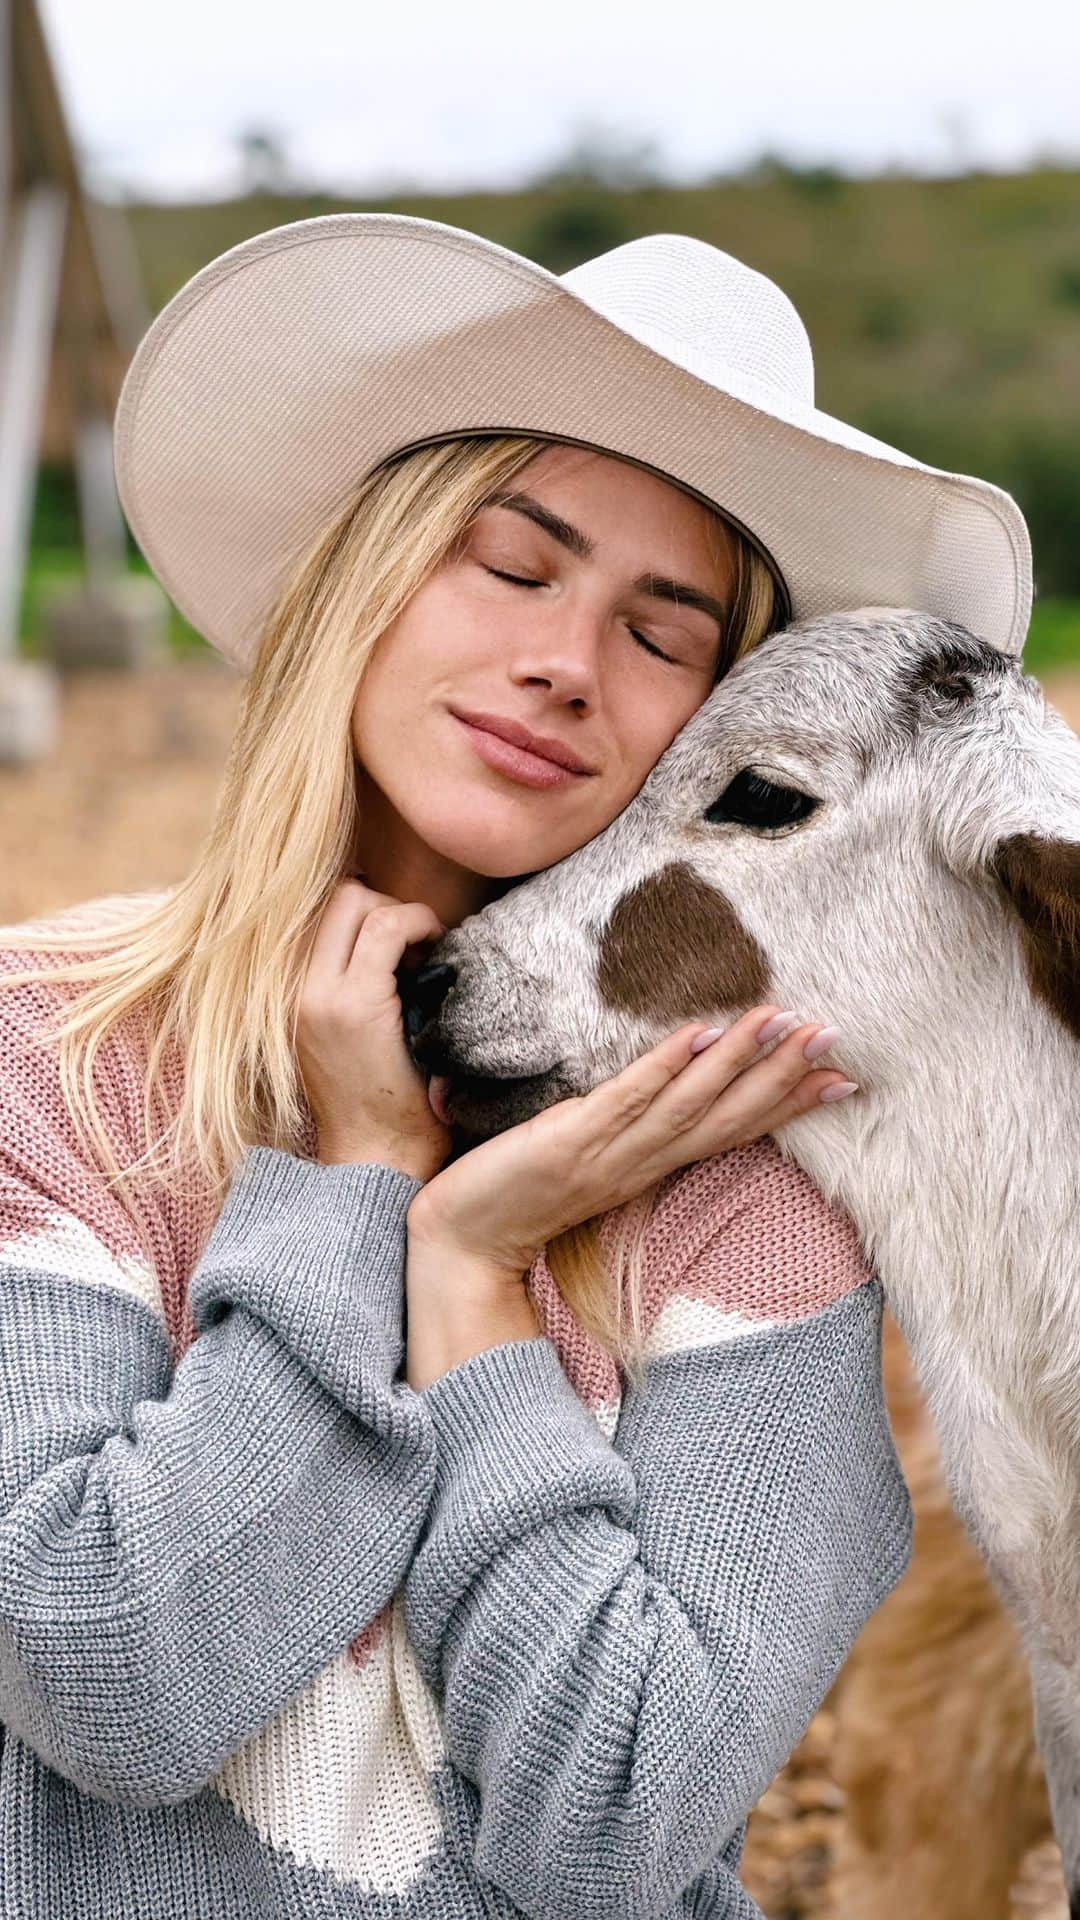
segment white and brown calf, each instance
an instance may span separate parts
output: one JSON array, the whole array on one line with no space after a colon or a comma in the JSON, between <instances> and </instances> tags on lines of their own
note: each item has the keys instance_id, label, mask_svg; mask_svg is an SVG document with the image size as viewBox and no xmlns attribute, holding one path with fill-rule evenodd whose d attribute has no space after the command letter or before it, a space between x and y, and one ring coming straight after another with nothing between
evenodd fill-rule
<instances>
[{"instance_id":1,"label":"white and brown calf","mask_svg":"<svg viewBox=\"0 0 1080 1920\"><path fill-rule=\"evenodd\" d=\"M952 624L910 611L874 608L797 623L744 658L696 712L611 827L564 861L525 880L444 937L412 984L409 1024L418 1065L452 1075L448 1108L469 1138L494 1133L610 1077L688 1018L725 1022L764 999L841 1028L829 1060L859 1084L859 1096L809 1113L782 1130L779 1144L855 1219L908 1343L939 1434L953 1497L1019 1623L1032 1668L1038 1732L1074 1913L1080 1909L1080 742L1017 663Z\"/></svg>"}]
</instances>

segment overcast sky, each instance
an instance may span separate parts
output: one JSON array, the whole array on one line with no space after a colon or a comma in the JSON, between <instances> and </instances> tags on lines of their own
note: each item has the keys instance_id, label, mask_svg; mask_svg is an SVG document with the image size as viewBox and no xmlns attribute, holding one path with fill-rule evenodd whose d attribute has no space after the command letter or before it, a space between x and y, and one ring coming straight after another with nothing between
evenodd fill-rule
<instances>
[{"instance_id":1,"label":"overcast sky","mask_svg":"<svg viewBox=\"0 0 1080 1920\"><path fill-rule=\"evenodd\" d=\"M92 184L114 198L128 190L160 198L222 195L244 183L236 136L256 125L280 136L298 176L355 197L407 185L433 189L515 185L560 156L585 128L626 146L652 142L661 171L676 180L732 169L764 150L866 173L889 165L948 172L970 163L1008 170L1041 155L1080 165L1080 8L1063 0L906 0L902 7L872 0L783 0L738 9L691 1L547 0L539 6L427 0L382 7L346 0L185 0L181 7L150 0L38 0L62 90Z\"/></svg>"}]
</instances>

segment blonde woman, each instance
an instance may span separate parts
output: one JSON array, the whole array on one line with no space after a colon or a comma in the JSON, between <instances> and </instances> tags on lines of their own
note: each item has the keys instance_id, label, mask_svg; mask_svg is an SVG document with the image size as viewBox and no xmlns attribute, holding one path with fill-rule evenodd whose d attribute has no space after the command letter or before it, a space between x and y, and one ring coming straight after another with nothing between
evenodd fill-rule
<instances>
[{"instance_id":1,"label":"blonde woman","mask_svg":"<svg viewBox=\"0 0 1080 1920\"><path fill-rule=\"evenodd\" d=\"M992 638L1025 613L1024 525L1012 502L980 481L934 473L814 408L808 342L795 310L774 284L707 244L667 234L630 243L560 278L474 234L400 216L353 214L277 228L213 261L157 316L129 370L115 426L120 497L143 549L179 606L248 677L212 830L185 880L150 896L110 897L4 931L0 951L0 1713L0 1906L11 1915L238 1920L238 1916L751 1916L737 1874L747 1813L804 1729L858 1630L906 1564L910 1514L880 1395L880 1294L851 1229L782 1158L769 1135L812 1102L859 1095L827 1061L834 1034L805 1009L698 1010L614 1080L468 1151L453 1137L453 1087L424 1085L405 1044L397 985L443 930L590 839L618 814L720 675L791 613L867 598L949 611Z\"/></svg>"}]
</instances>

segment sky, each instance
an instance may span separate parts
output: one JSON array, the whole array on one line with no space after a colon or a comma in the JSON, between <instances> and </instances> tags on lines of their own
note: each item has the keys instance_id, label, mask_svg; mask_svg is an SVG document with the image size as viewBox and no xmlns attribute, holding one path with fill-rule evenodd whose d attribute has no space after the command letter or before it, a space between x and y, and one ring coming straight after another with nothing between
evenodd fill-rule
<instances>
[{"instance_id":1,"label":"sky","mask_svg":"<svg viewBox=\"0 0 1080 1920\"><path fill-rule=\"evenodd\" d=\"M544 0L543 7L440 0L377 7L367 0L185 0L182 8L141 0L38 0L45 31L89 183L105 198L214 199L250 185L239 136L265 130L282 144L293 179L362 200L364 194L518 186L583 142L645 159L664 179L686 181L737 170L764 152L865 174L889 168L934 173L980 166L1008 172L1038 158L1080 165L1080 8L1063 0L906 0L902 8L873 0L779 0L738 10L709 1Z\"/></svg>"}]
</instances>

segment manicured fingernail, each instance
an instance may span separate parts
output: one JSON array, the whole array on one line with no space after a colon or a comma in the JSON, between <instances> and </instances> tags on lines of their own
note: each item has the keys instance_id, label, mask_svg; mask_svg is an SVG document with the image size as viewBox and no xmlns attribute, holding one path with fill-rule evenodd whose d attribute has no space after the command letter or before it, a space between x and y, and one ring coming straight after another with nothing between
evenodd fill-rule
<instances>
[{"instance_id":1,"label":"manicured fingernail","mask_svg":"<svg viewBox=\"0 0 1080 1920\"><path fill-rule=\"evenodd\" d=\"M785 1011L776 1014L766 1021L757 1032L755 1036L756 1043L760 1045L780 1036L781 1033L788 1031L795 1025L799 1024L797 1014L789 1011Z\"/></svg>"},{"instance_id":2,"label":"manicured fingernail","mask_svg":"<svg viewBox=\"0 0 1080 1920\"><path fill-rule=\"evenodd\" d=\"M803 1049L803 1057L809 1061L815 1060L828 1051L840 1035L840 1029L834 1025L822 1029L806 1043Z\"/></svg>"},{"instance_id":3,"label":"manicured fingernail","mask_svg":"<svg viewBox=\"0 0 1080 1920\"><path fill-rule=\"evenodd\" d=\"M858 1090L857 1083L845 1082L834 1083L824 1089L818 1098L820 1103L836 1101L847 1097Z\"/></svg>"},{"instance_id":4,"label":"manicured fingernail","mask_svg":"<svg viewBox=\"0 0 1080 1920\"><path fill-rule=\"evenodd\" d=\"M706 1029L691 1042L690 1048L691 1054L702 1050L713 1043L725 1030L716 1027Z\"/></svg>"}]
</instances>

